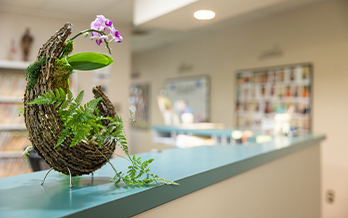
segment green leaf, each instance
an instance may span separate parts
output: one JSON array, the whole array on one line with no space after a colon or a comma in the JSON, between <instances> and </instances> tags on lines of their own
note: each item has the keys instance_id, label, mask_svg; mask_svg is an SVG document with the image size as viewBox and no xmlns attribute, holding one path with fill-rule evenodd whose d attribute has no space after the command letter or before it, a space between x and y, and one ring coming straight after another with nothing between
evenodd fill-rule
<instances>
[{"instance_id":1,"label":"green leaf","mask_svg":"<svg viewBox=\"0 0 348 218\"><path fill-rule=\"evenodd\" d=\"M63 101L59 100L58 100L55 105L55 108L59 107Z\"/></svg>"},{"instance_id":2,"label":"green leaf","mask_svg":"<svg viewBox=\"0 0 348 218\"><path fill-rule=\"evenodd\" d=\"M82 52L84 53L79 53L71 56L67 58L67 60L74 70L79 70L83 71L94 70L102 68L107 66L113 63L113 62L112 58L107 55L99 53L91 52Z\"/></svg>"},{"instance_id":3,"label":"green leaf","mask_svg":"<svg viewBox=\"0 0 348 218\"><path fill-rule=\"evenodd\" d=\"M50 94L51 98L55 98L55 95L53 91L51 90L50 89Z\"/></svg>"},{"instance_id":4,"label":"green leaf","mask_svg":"<svg viewBox=\"0 0 348 218\"><path fill-rule=\"evenodd\" d=\"M62 100L63 101L64 101L66 97L66 93L64 91L60 86L59 88L60 96Z\"/></svg>"},{"instance_id":5,"label":"green leaf","mask_svg":"<svg viewBox=\"0 0 348 218\"><path fill-rule=\"evenodd\" d=\"M82 90L76 98L75 101L77 105L80 105L82 101L84 94L84 90Z\"/></svg>"},{"instance_id":6,"label":"green leaf","mask_svg":"<svg viewBox=\"0 0 348 218\"><path fill-rule=\"evenodd\" d=\"M19 118L23 113L24 115L24 108L19 108L19 115L18 113Z\"/></svg>"},{"instance_id":7,"label":"green leaf","mask_svg":"<svg viewBox=\"0 0 348 218\"><path fill-rule=\"evenodd\" d=\"M65 138L66 137L60 137L57 142L57 143L54 148L58 147L58 146L64 142Z\"/></svg>"},{"instance_id":8,"label":"green leaf","mask_svg":"<svg viewBox=\"0 0 348 218\"><path fill-rule=\"evenodd\" d=\"M25 164L25 166L29 166L27 164L27 159L30 157L28 155L30 154L27 152L25 153L23 153L22 158L23 156L23 160Z\"/></svg>"},{"instance_id":9,"label":"green leaf","mask_svg":"<svg viewBox=\"0 0 348 218\"><path fill-rule=\"evenodd\" d=\"M45 97L45 94L44 94L40 96L35 99L31 102L28 103L28 105L37 104L52 104L56 102L56 100L53 96L53 98L48 95L48 97Z\"/></svg>"},{"instance_id":10,"label":"green leaf","mask_svg":"<svg viewBox=\"0 0 348 218\"><path fill-rule=\"evenodd\" d=\"M112 58L110 56L106 55L103 56L106 56L108 58L109 62L108 66L109 65L110 65L114 62Z\"/></svg>"},{"instance_id":11,"label":"green leaf","mask_svg":"<svg viewBox=\"0 0 348 218\"><path fill-rule=\"evenodd\" d=\"M67 109L68 104L67 100L66 102L65 100L61 106L61 110L65 109L66 107ZM61 112L60 110L59 112Z\"/></svg>"},{"instance_id":12,"label":"green leaf","mask_svg":"<svg viewBox=\"0 0 348 218\"><path fill-rule=\"evenodd\" d=\"M70 103L73 99L73 95L70 89L68 89L68 102Z\"/></svg>"},{"instance_id":13,"label":"green leaf","mask_svg":"<svg viewBox=\"0 0 348 218\"><path fill-rule=\"evenodd\" d=\"M58 100L60 97L60 93L58 89L55 89L56 97Z\"/></svg>"}]
</instances>

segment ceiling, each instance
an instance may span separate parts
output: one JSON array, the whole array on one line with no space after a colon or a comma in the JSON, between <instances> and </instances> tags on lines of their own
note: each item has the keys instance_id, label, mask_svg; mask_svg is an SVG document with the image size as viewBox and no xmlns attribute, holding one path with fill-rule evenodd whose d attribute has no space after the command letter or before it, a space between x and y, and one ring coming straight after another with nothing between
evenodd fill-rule
<instances>
[{"instance_id":1,"label":"ceiling","mask_svg":"<svg viewBox=\"0 0 348 218\"><path fill-rule=\"evenodd\" d=\"M0 11L4 11L23 14L41 16L55 18L61 18L63 17L67 19L82 21L91 20L91 15L93 18L98 14L102 14L117 22L117 24L122 25L132 25L133 15L133 0L101 0L97 1L93 0L0 0Z\"/></svg>"},{"instance_id":2,"label":"ceiling","mask_svg":"<svg viewBox=\"0 0 348 218\"><path fill-rule=\"evenodd\" d=\"M145 1L161 3L164 1L170 2L174 0L140 0L104 0L100 1L84 0L0 0L0 11L56 18L64 17L67 19L84 21L89 20L97 14L102 14L114 21L118 25L128 26L132 27L132 52L141 52L160 47L204 33L210 32L256 19L269 16L320 2L326 0L207 0L191 1L184 6L179 7L174 10L154 16L134 27L133 21L134 9L140 1ZM200 9L210 9L216 11L216 16L213 20L207 21L199 21L193 18L193 13ZM145 8L141 11L149 13L154 10L155 6ZM80 9L83 4L83 10ZM138 11L142 9L138 7Z\"/></svg>"}]
</instances>

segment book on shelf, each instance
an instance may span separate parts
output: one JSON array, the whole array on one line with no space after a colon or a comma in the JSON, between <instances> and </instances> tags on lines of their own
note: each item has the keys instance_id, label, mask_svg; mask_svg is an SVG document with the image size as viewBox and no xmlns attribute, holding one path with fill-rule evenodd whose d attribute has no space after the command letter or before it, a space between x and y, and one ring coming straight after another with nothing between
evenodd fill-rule
<instances>
[{"instance_id":1,"label":"book on shelf","mask_svg":"<svg viewBox=\"0 0 348 218\"><path fill-rule=\"evenodd\" d=\"M23 131L0 131L0 152L11 151L24 151L25 148L31 144L31 143L27 138L27 132Z\"/></svg>"},{"instance_id":2,"label":"book on shelf","mask_svg":"<svg viewBox=\"0 0 348 218\"><path fill-rule=\"evenodd\" d=\"M0 158L0 179L1 177L5 177L23 174L32 172L32 168L28 165L27 167L21 157L17 158Z\"/></svg>"},{"instance_id":3,"label":"book on shelf","mask_svg":"<svg viewBox=\"0 0 348 218\"><path fill-rule=\"evenodd\" d=\"M23 97L25 91L26 85L25 74L12 73L6 72L1 72L0 75L0 83L4 85L0 86L0 96L10 96Z\"/></svg>"},{"instance_id":4,"label":"book on shelf","mask_svg":"<svg viewBox=\"0 0 348 218\"><path fill-rule=\"evenodd\" d=\"M19 108L23 108L23 103L6 103L0 102L0 124L24 124L24 116L20 116L19 118L19 112L20 112Z\"/></svg>"},{"instance_id":5,"label":"book on shelf","mask_svg":"<svg viewBox=\"0 0 348 218\"><path fill-rule=\"evenodd\" d=\"M19 108L23 108L23 98L25 91L27 82L26 81L25 69L29 64L29 62L9 61L0 61L0 81L2 85L0 87L0 177L4 177L22 174L32 172L30 165L26 167L21 155L26 147L31 144L27 137L27 132L22 130L26 130L23 116L19 117Z\"/></svg>"}]
</instances>

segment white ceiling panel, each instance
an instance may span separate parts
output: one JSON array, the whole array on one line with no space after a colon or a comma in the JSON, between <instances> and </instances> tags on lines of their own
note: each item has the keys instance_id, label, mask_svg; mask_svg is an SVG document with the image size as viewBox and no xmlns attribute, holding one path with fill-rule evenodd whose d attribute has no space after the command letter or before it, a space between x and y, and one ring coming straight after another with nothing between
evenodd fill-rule
<instances>
[{"instance_id":1,"label":"white ceiling panel","mask_svg":"<svg viewBox=\"0 0 348 218\"><path fill-rule=\"evenodd\" d=\"M103 10L107 9L111 5L116 3L119 1L111 0L90 1L84 0L51 0L47 2L43 5L42 9L50 11L81 14L90 15L102 14Z\"/></svg>"},{"instance_id":2,"label":"white ceiling panel","mask_svg":"<svg viewBox=\"0 0 348 218\"><path fill-rule=\"evenodd\" d=\"M37 8L42 6L47 0L0 0L0 6L4 5L5 6L21 7L30 8Z\"/></svg>"},{"instance_id":3,"label":"white ceiling panel","mask_svg":"<svg viewBox=\"0 0 348 218\"><path fill-rule=\"evenodd\" d=\"M132 26L133 16L133 0L102 0L98 1L92 0L0 0L0 11L36 16L56 18L64 18L67 20L75 20L84 21L94 19L96 15L102 14L111 19L119 25L128 26Z\"/></svg>"},{"instance_id":4,"label":"white ceiling panel","mask_svg":"<svg viewBox=\"0 0 348 218\"><path fill-rule=\"evenodd\" d=\"M173 1L157 0L134 0L134 13L133 22L135 26L142 24L156 18L169 13L176 10L184 7L197 1L198 0L177 0Z\"/></svg>"},{"instance_id":5,"label":"white ceiling panel","mask_svg":"<svg viewBox=\"0 0 348 218\"><path fill-rule=\"evenodd\" d=\"M103 10L103 15L108 18L112 20L114 22L116 29L118 25L125 25L132 26L133 16L133 0L122 0L109 6Z\"/></svg>"},{"instance_id":6,"label":"white ceiling panel","mask_svg":"<svg viewBox=\"0 0 348 218\"><path fill-rule=\"evenodd\" d=\"M282 2L289 1L291 0L262 0L264 1L256 0L235 0L231 1L221 0L200 0L177 10L173 11L155 19L149 21L138 26L140 27L166 29L184 31L201 27L215 23L238 16L243 14L248 13L259 10L263 8L269 7L276 4ZM215 18L211 20L207 20L203 21L193 18L194 11L205 9L213 10L216 14Z\"/></svg>"}]
</instances>

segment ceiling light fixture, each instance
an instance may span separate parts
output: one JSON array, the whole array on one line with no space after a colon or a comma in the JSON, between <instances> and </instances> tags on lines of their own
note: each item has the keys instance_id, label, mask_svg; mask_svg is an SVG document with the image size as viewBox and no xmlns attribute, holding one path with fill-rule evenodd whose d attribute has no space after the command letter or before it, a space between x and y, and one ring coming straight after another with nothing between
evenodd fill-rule
<instances>
[{"instance_id":1,"label":"ceiling light fixture","mask_svg":"<svg viewBox=\"0 0 348 218\"><path fill-rule=\"evenodd\" d=\"M209 20L214 18L215 17L215 13L213 11L209 10L199 10L194 13L194 17L199 20Z\"/></svg>"}]
</instances>

